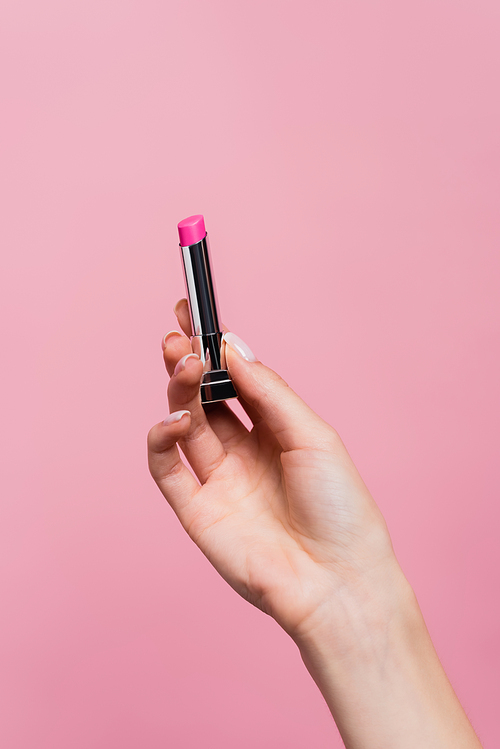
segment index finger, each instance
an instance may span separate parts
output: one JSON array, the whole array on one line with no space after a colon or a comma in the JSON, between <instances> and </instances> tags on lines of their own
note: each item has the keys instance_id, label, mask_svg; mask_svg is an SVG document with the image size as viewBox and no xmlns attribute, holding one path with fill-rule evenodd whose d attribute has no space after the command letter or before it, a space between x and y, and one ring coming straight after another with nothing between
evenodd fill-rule
<instances>
[{"instance_id":1,"label":"index finger","mask_svg":"<svg viewBox=\"0 0 500 749\"><path fill-rule=\"evenodd\" d=\"M188 302L186 298L182 298L184 299L179 300L174 307L174 312L177 317L180 326L186 336L190 337L193 335Z\"/></svg>"}]
</instances>

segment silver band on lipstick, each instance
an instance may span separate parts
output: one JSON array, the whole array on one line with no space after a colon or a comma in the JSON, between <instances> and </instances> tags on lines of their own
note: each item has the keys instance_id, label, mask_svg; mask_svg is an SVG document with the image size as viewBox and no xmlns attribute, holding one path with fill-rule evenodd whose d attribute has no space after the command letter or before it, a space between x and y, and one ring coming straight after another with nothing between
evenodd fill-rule
<instances>
[{"instance_id":1,"label":"silver band on lipstick","mask_svg":"<svg viewBox=\"0 0 500 749\"><path fill-rule=\"evenodd\" d=\"M237 393L226 369L225 352L225 345L222 338L223 334L220 328L216 290L211 270L208 234L196 244L180 247L193 333L192 342L193 351L199 356L203 364L203 373L200 388L202 404L211 403L237 397Z\"/></svg>"}]
</instances>

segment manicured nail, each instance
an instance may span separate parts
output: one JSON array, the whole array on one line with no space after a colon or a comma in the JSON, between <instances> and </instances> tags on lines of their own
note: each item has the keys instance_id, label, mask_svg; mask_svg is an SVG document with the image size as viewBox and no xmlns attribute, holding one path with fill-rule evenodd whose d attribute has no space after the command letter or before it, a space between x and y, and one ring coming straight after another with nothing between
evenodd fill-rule
<instances>
[{"instance_id":1,"label":"manicured nail","mask_svg":"<svg viewBox=\"0 0 500 749\"><path fill-rule=\"evenodd\" d=\"M182 335L179 331L175 330L171 330L166 334L165 335L162 340L162 350L166 349L165 348L167 339L172 336L175 335L181 336Z\"/></svg>"},{"instance_id":2,"label":"manicured nail","mask_svg":"<svg viewBox=\"0 0 500 749\"><path fill-rule=\"evenodd\" d=\"M175 315L178 316L178 309L182 306L187 305L187 300L185 297L177 302L173 309Z\"/></svg>"},{"instance_id":3,"label":"manicured nail","mask_svg":"<svg viewBox=\"0 0 500 749\"><path fill-rule=\"evenodd\" d=\"M243 358L247 361L252 362L257 362L257 357L253 353L249 346L238 337L238 336L231 332L225 332L223 338L227 344Z\"/></svg>"},{"instance_id":4,"label":"manicured nail","mask_svg":"<svg viewBox=\"0 0 500 749\"><path fill-rule=\"evenodd\" d=\"M188 354L183 357L178 361L174 370L174 375L178 374L185 369L187 359L191 357L193 357L197 359L199 359L198 355L193 353L189 353L191 354Z\"/></svg>"},{"instance_id":5,"label":"manicured nail","mask_svg":"<svg viewBox=\"0 0 500 749\"><path fill-rule=\"evenodd\" d=\"M181 410L172 413L163 421L163 425L167 426L176 422L180 421L182 417L186 414L190 414L190 411L186 410Z\"/></svg>"}]
</instances>

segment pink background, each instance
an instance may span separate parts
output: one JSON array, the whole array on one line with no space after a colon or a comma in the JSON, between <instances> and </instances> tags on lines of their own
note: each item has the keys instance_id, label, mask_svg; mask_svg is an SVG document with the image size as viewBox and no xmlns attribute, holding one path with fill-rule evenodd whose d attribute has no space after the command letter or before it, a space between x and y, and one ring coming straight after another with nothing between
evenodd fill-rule
<instances>
[{"instance_id":1,"label":"pink background","mask_svg":"<svg viewBox=\"0 0 500 749\"><path fill-rule=\"evenodd\" d=\"M183 292L175 224L190 213L203 212L209 228L223 320L339 431L389 523L398 557L419 598L442 662L484 744L493 748L498 730L499 623L499 397L500 4L473 0L258 2L162 0L3 0L0 33L2 112L1 177L2 241L2 462L0 624L1 745L7 749L266 748L321 749L342 744L326 708L292 643L276 624L232 593L185 535L147 473L145 443L148 428L167 414L160 340L175 324L171 308Z\"/></svg>"}]
</instances>

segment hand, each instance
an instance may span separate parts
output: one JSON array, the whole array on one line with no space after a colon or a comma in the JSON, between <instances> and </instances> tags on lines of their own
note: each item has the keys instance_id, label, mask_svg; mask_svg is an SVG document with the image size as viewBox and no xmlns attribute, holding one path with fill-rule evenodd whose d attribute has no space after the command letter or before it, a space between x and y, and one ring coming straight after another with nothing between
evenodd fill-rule
<instances>
[{"instance_id":1,"label":"hand","mask_svg":"<svg viewBox=\"0 0 500 749\"><path fill-rule=\"evenodd\" d=\"M171 379L167 390L172 415L149 432L149 461L151 473L188 533L231 586L249 601L271 615L296 641L306 666L322 692L348 749L480 749L480 744L438 660L415 598L395 558L385 522L335 430L314 413L275 373L256 360L249 348L232 333L225 333L227 364L241 403L253 424L250 433L225 402L201 407L199 388L203 364L193 353L189 338L173 331L164 341L164 360ZM191 333L186 300L181 300L176 308L181 327L188 337ZM178 442L200 483L179 458Z\"/></svg>"},{"instance_id":2,"label":"hand","mask_svg":"<svg viewBox=\"0 0 500 749\"><path fill-rule=\"evenodd\" d=\"M169 375L168 398L175 422L157 424L149 433L149 462L152 476L193 540L229 584L246 599L270 615L296 640L323 621L332 619L346 595L361 595L385 585L390 596L392 576L397 567L385 522L335 430L314 413L279 376L259 362L242 342L232 334L226 334L228 367L242 405L254 425L250 433L226 403L214 404L203 410L198 389L203 367L198 357L193 354L189 338L175 333L166 336L163 358ZM187 335L191 334L186 300L181 300L176 307L180 325ZM180 445L200 484L181 461L176 442Z\"/></svg>"}]
</instances>

